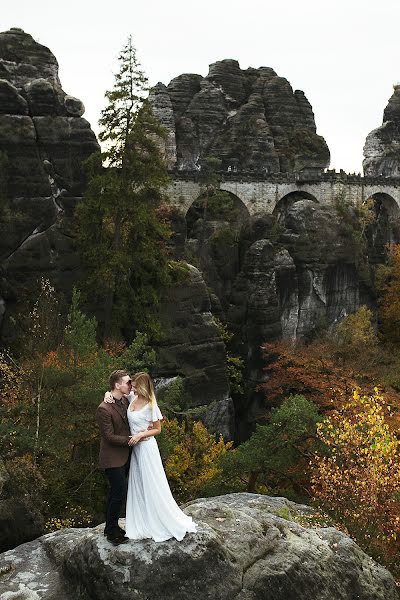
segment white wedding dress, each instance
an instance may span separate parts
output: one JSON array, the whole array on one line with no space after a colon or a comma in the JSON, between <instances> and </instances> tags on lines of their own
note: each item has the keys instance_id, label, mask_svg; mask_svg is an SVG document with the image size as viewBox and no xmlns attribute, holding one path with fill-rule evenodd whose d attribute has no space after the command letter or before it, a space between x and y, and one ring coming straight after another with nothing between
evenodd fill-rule
<instances>
[{"instance_id":1,"label":"white wedding dress","mask_svg":"<svg viewBox=\"0 0 400 600\"><path fill-rule=\"evenodd\" d=\"M126 511L126 535L131 539L140 539L151 538L157 542L165 541L173 537L181 541L187 532L196 532L196 525L191 518L183 513L172 496L162 463L157 443L155 437L151 436L133 446L130 465ZM153 407L149 404L138 410L130 410L134 404L134 400L130 405L127 412L130 429L132 435L147 429L152 422L163 419L162 415L157 404Z\"/></svg>"}]
</instances>

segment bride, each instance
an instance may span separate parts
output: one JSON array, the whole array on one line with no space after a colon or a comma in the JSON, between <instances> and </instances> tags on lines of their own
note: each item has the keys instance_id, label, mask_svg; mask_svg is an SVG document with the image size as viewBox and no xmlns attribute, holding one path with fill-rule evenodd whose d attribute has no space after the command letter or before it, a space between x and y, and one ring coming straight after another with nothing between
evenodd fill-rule
<instances>
[{"instance_id":1,"label":"bride","mask_svg":"<svg viewBox=\"0 0 400 600\"><path fill-rule=\"evenodd\" d=\"M189 516L185 515L178 506L171 493L162 463L155 436L161 432L161 421L163 417L157 404L152 381L148 374L143 372L135 375L132 381L132 390L128 398L130 402L127 413L131 434L129 444L132 448L131 460L129 473L126 509L126 536L131 539L139 539L152 538L157 542L165 541L173 537L181 541L187 532L196 532L196 525Z\"/></svg>"}]
</instances>

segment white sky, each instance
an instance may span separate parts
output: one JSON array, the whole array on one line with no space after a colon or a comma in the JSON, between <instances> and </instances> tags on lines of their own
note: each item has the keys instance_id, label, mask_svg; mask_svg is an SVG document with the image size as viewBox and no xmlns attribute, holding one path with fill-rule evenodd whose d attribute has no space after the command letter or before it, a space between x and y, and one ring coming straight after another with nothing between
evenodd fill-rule
<instances>
[{"instance_id":1,"label":"white sky","mask_svg":"<svg viewBox=\"0 0 400 600\"><path fill-rule=\"evenodd\" d=\"M324 136L331 151L331 167L352 172L361 172L363 146L367 133L381 124L383 111L392 92L392 85L400 80L400 0L338 0L329 3L322 0L161 0L94 0L90 2L82 0L14 0L5 2L1 9L0 31L19 26L49 48L59 61L61 81L65 92L80 98L86 106L86 116L97 133L97 121L104 104L104 92L113 87L113 73L117 68L116 57L131 33L141 63L152 85L161 80L166 85L173 77L186 72L206 74L210 63L227 58L237 59L242 68L268 66L290 81L293 89L302 89L313 106L318 133Z\"/></svg>"}]
</instances>

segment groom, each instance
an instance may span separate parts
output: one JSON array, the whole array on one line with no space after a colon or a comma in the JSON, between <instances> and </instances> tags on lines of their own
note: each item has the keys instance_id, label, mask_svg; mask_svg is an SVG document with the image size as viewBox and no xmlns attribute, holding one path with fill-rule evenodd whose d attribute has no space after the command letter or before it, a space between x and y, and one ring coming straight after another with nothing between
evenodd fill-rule
<instances>
[{"instance_id":1,"label":"groom","mask_svg":"<svg viewBox=\"0 0 400 600\"><path fill-rule=\"evenodd\" d=\"M99 467L103 469L109 482L109 491L107 501L106 520L104 532L108 540L114 545L119 545L129 541L123 529L119 527L118 518L126 496L126 478L129 467L130 448L128 444L130 433L127 415L128 401L126 397L131 391L132 381L128 373L123 370L118 370L111 373L109 381L113 400L107 403L103 401L96 410L96 418L101 434L99 462Z\"/></svg>"}]
</instances>

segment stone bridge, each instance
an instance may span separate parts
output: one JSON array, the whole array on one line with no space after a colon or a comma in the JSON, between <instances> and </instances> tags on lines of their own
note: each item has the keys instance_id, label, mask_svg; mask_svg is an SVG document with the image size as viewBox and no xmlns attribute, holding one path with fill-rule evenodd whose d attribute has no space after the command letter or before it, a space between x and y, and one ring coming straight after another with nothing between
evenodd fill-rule
<instances>
[{"instance_id":1,"label":"stone bridge","mask_svg":"<svg viewBox=\"0 0 400 600\"><path fill-rule=\"evenodd\" d=\"M300 194L322 204L331 204L338 198L353 204L373 198L378 198L385 203L390 213L400 214L400 178L374 177L365 177L355 174L351 175L344 172L327 171L314 173L301 172L295 173L267 175L263 177L258 176L253 173L226 173L222 176L221 189L229 192L242 201L251 216L272 213L283 199L290 198L290 194ZM196 175L192 172L188 173L180 172L172 175L173 182L169 187L168 192L171 202L181 213L186 214L192 204L201 195L201 186Z\"/></svg>"}]
</instances>

